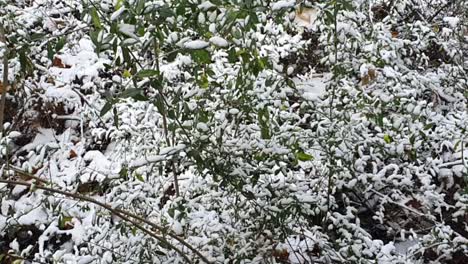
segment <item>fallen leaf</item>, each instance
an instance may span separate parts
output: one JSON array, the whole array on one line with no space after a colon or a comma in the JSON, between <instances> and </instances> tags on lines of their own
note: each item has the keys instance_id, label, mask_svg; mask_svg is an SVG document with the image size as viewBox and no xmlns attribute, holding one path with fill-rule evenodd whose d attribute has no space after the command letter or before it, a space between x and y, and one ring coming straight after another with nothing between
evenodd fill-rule
<instances>
[{"instance_id":1,"label":"fallen leaf","mask_svg":"<svg viewBox=\"0 0 468 264\"><path fill-rule=\"evenodd\" d=\"M54 57L52 64L52 66L60 68L71 68L71 66L69 65L64 64L62 60L58 57Z\"/></svg>"},{"instance_id":2,"label":"fallen leaf","mask_svg":"<svg viewBox=\"0 0 468 264\"><path fill-rule=\"evenodd\" d=\"M369 76L370 75L364 75L361 79L361 81L362 85L366 85L369 84L370 81Z\"/></svg>"},{"instance_id":3,"label":"fallen leaf","mask_svg":"<svg viewBox=\"0 0 468 264\"><path fill-rule=\"evenodd\" d=\"M69 157L71 159L76 158L78 156L76 152L74 150L70 150Z\"/></svg>"},{"instance_id":4,"label":"fallen leaf","mask_svg":"<svg viewBox=\"0 0 468 264\"><path fill-rule=\"evenodd\" d=\"M289 252L285 249L276 249L272 252L272 256L278 261L284 262L288 261L289 257Z\"/></svg>"},{"instance_id":5,"label":"fallen leaf","mask_svg":"<svg viewBox=\"0 0 468 264\"><path fill-rule=\"evenodd\" d=\"M370 69L369 68L368 73L370 80L374 80L376 77L376 73L375 69Z\"/></svg>"},{"instance_id":6,"label":"fallen leaf","mask_svg":"<svg viewBox=\"0 0 468 264\"><path fill-rule=\"evenodd\" d=\"M416 209L418 209L422 207L422 205L418 200L414 199L411 200L406 203L406 205Z\"/></svg>"}]
</instances>

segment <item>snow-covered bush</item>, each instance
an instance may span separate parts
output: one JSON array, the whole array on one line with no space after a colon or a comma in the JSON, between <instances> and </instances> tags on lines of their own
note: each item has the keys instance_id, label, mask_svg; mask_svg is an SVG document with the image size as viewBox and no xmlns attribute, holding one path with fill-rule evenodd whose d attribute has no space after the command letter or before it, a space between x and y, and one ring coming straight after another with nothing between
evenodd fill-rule
<instances>
[{"instance_id":1,"label":"snow-covered bush","mask_svg":"<svg viewBox=\"0 0 468 264\"><path fill-rule=\"evenodd\" d=\"M407 263L422 262L461 263L467 260L468 181L466 141L467 111L467 14L462 1L345 1L244 1L210 0L150 1L146 0L0 2L8 46L10 81L15 85L6 95L5 130L1 143L2 173L0 228L0 258L10 262L17 260L36 263L183 263L187 262L240 263Z\"/></svg>"}]
</instances>

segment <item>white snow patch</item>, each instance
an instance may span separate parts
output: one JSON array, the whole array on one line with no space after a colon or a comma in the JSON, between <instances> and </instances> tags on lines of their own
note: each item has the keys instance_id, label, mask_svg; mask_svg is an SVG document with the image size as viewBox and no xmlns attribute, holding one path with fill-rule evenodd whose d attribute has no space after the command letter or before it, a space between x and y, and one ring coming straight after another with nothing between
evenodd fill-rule
<instances>
[{"instance_id":1,"label":"white snow patch","mask_svg":"<svg viewBox=\"0 0 468 264\"><path fill-rule=\"evenodd\" d=\"M18 218L18 223L21 225L45 224L48 222L48 215L42 207L36 207L36 208L23 215Z\"/></svg>"},{"instance_id":2,"label":"white snow patch","mask_svg":"<svg viewBox=\"0 0 468 264\"><path fill-rule=\"evenodd\" d=\"M285 8L289 8L294 6L296 2L294 0L286 1L282 1L284 0L273 3L272 8L272 10L279 10Z\"/></svg>"},{"instance_id":3,"label":"white snow patch","mask_svg":"<svg viewBox=\"0 0 468 264\"><path fill-rule=\"evenodd\" d=\"M150 163L154 163L162 161L166 159L166 156L162 155L153 155L155 156L151 156L144 158L135 160L129 164L131 168L140 167L146 165Z\"/></svg>"},{"instance_id":4,"label":"white snow patch","mask_svg":"<svg viewBox=\"0 0 468 264\"><path fill-rule=\"evenodd\" d=\"M322 75L317 75L305 76L297 77L293 79L298 90L302 91L304 98L308 100L315 101L319 100L320 96L324 95L326 91L326 85L328 81L331 76L330 74L326 74Z\"/></svg>"},{"instance_id":5,"label":"white snow patch","mask_svg":"<svg viewBox=\"0 0 468 264\"><path fill-rule=\"evenodd\" d=\"M139 40L139 38L135 33L135 25L127 24L123 23L118 25L119 31L124 34L137 40Z\"/></svg>"},{"instance_id":6,"label":"white snow patch","mask_svg":"<svg viewBox=\"0 0 468 264\"><path fill-rule=\"evenodd\" d=\"M126 9L125 7L122 7L120 8L112 14L110 19L113 21L117 19Z\"/></svg>"},{"instance_id":7,"label":"white snow patch","mask_svg":"<svg viewBox=\"0 0 468 264\"><path fill-rule=\"evenodd\" d=\"M227 40L218 36L211 37L209 41L214 45L220 47L227 47L229 44Z\"/></svg>"},{"instance_id":8,"label":"white snow patch","mask_svg":"<svg viewBox=\"0 0 468 264\"><path fill-rule=\"evenodd\" d=\"M188 49L203 49L209 46L209 42L208 42L201 40L195 40L191 41L184 43L184 47Z\"/></svg>"},{"instance_id":9,"label":"white snow patch","mask_svg":"<svg viewBox=\"0 0 468 264\"><path fill-rule=\"evenodd\" d=\"M58 56L61 60L63 64L70 68L50 67L49 72L54 78L59 83L70 83L76 78L86 77L90 79L94 77L98 76L100 70L104 68L104 63L109 63L108 59L100 59L94 51L94 46L90 39L82 39L79 43L79 52L75 54L63 54Z\"/></svg>"},{"instance_id":10,"label":"white snow patch","mask_svg":"<svg viewBox=\"0 0 468 264\"><path fill-rule=\"evenodd\" d=\"M215 7L215 5L209 1L206 1L198 5L198 8L204 11L209 9L213 7Z\"/></svg>"},{"instance_id":11,"label":"white snow patch","mask_svg":"<svg viewBox=\"0 0 468 264\"><path fill-rule=\"evenodd\" d=\"M55 140L55 134L53 129L38 128L38 132L32 142L26 145L21 148L21 151L29 151L36 148L36 147L40 145L44 145L48 143L56 141Z\"/></svg>"},{"instance_id":12,"label":"white snow patch","mask_svg":"<svg viewBox=\"0 0 468 264\"><path fill-rule=\"evenodd\" d=\"M90 162L87 168L91 172L84 173L81 177L82 182L87 182L92 178L91 176L96 174L96 180L101 181L106 178L108 178L116 175L120 172L121 168L121 164L114 162L108 160L104 155L104 154L99 151L93 150L94 151L89 151L83 156L84 161Z\"/></svg>"},{"instance_id":13,"label":"white snow patch","mask_svg":"<svg viewBox=\"0 0 468 264\"><path fill-rule=\"evenodd\" d=\"M444 17L443 20L445 22L449 25L449 27L453 28L457 27L458 24L460 20L458 17Z\"/></svg>"}]
</instances>

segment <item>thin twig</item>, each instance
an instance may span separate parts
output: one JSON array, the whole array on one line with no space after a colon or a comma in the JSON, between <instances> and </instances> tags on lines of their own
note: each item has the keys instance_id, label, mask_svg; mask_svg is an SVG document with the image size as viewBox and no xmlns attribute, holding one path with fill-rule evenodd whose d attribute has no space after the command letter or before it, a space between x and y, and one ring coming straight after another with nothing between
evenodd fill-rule
<instances>
[{"instance_id":1,"label":"thin twig","mask_svg":"<svg viewBox=\"0 0 468 264\"><path fill-rule=\"evenodd\" d=\"M5 34L5 29L2 21L0 24L0 41L4 43L3 64L3 83L2 81L3 88L1 92L0 111L0 124L1 128L0 129L3 133L4 113L6 101L6 96L9 84L8 81L8 54L9 52Z\"/></svg>"},{"instance_id":2,"label":"thin twig","mask_svg":"<svg viewBox=\"0 0 468 264\"><path fill-rule=\"evenodd\" d=\"M450 6L454 3L456 2L454 1L448 1L448 2L437 10L428 20L428 22L432 22L444 9Z\"/></svg>"}]
</instances>

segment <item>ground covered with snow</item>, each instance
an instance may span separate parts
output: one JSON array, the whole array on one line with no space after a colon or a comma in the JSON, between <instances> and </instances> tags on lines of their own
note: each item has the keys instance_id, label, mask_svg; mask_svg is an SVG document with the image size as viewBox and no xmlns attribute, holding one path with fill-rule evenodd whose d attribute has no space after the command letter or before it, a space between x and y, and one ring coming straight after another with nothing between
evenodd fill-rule
<instances>
[{"instance_id":1,"label":"ground covered with snow","mask_svg":"<svg viewBox=\"0 0 468 264\"><path fill-rule=\"evenodd\" d=\"M304 1L152 0L54 0L16 1L0 0L0 72L4 123L0 141L0 263L444 263L468 263L468 2L464 0L365 0Z\"/></svg>"}]
</instances>

